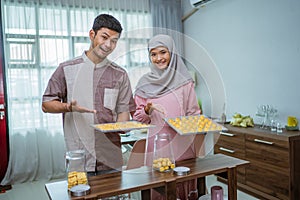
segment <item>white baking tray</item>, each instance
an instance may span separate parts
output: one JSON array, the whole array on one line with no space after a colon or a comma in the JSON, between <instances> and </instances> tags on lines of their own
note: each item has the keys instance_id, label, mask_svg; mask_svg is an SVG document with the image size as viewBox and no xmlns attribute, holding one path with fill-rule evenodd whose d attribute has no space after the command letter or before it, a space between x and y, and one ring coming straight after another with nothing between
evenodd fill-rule
<instances>
[{"instance_id":1,"label":"white baking tray","mask_svg":"<svg viewBox=\"0 0 300 200\"><path fill-rule=\"evenodd\" d=\"M213 132L227 131L227 128L220 124L207 117L204 115L195 115L191 116L181 116L173 118L164 118L164 121L177 132L182 135L195 134L204 134L208 133Z\"/></svg>"},{"instance_id":2,"label":"white baking tray","mask_svg":"<svg viewBox=\"0 0 300 200\"><path fill-rule=\"evenodd\" d=\"M125 122L108 123L98 124L90 125L95 129L105 133L110 132L127 132L132 130L143 129L148 129L156 126L149 124L147 124L135 121L127 121Z\"/></svg>"}]
</instances>

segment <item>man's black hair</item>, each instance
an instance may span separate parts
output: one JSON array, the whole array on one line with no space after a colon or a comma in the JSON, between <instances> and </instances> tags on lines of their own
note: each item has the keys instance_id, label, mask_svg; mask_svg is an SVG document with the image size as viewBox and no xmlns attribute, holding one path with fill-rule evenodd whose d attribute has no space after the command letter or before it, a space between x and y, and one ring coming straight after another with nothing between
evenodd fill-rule
<instances>
[{"instance_id":1,"label":"man's black hair","mask_svg":"<svg viewBox=\"0 0 300 200\"><path fill-rule=\"evenodd\" d=\"M98 30L102 28L107 28L115 31L121 34L121 33L123 29L120 23L116 18L111 15L107 14L100 14L95 18L94 23L92 28L96 34Z\"/></svg>"}]
</instances>

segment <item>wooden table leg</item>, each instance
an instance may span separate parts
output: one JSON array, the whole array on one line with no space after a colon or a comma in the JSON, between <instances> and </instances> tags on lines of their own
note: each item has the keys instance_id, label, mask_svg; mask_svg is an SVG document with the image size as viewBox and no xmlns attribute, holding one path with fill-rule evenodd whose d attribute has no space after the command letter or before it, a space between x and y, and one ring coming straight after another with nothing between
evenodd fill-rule
<instances>
[{"instance_id":1,"label":"wooden table leg","mask_svg":"<svg viewBox=\"0 0 300 200\"><path fill-rule=\"evenodd\" d=\"M176 194L176 181L172 181L170 182L166 182L165 189L166 199L169 200L175 200L177 199Z\"/></svg>"},{"instance_id":2,"label":"wooden table leg","mask_svg":"<svg viewBox=\"0 0 300 200\"><path fill-rule=\"evenodd\" d=\"M205 177L199 177L201 178L197 178L197 182L198 196L200 197L206 194L206 182Z\"/></svg>"},{"instance_id":3,"label":"wooden table leg","mask_svg":"<svg viewBox=\"0 0 300 200\"><path fill-rule=\"evenodd\" d=\"M232 168L229 168L227 174L228 172L228 200L237 200L237 172L236 167Z\"/></svg>"},{"instance_id":4,"label":"wooden table leg","mask_svg":"<svg viewBox=\"0 0 300 200\"><path fill-rule=\"evenodd\" d=\"M150 200L151 198L150 189L146 190L142 190L141 192L141 196L142 200Z\"/></svg>"}]
</instances>

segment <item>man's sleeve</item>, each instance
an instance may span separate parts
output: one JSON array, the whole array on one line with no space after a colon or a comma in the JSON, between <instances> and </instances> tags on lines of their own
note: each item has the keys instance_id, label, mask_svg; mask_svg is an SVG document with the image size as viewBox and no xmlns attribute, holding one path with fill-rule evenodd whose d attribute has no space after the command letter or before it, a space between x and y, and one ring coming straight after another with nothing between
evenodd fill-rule
<instances>
[{"instance_id":1,"label":"man's sleeve","mask_svg":"<svg viewBox=\"0 0 300 200\"><path fill-rule=\"evenodd\" d=\"M66 96L66 88L64 74L63 69L62 67L58 67L49 80L48 84L43 95L42 101L45 102L55 100L63 101L65 96Z\"/></svg>"}]
</instances>

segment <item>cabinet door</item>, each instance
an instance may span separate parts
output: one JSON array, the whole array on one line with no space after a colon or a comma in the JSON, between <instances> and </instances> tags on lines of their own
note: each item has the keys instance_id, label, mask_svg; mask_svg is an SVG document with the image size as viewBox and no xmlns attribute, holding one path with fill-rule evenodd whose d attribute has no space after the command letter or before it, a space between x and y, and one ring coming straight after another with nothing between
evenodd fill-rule
<instances>
[{"instance_id":1,"label":"cabinet door","mask_svg":"<svg viewBox=\"0 0 300 200\"><path fill-rule=\"evenodd\" d=\"M277 172L270 170L267 168L261 167L261 165L253 162L253 160L250 160L250 166L246 167L246 172L245 179L246 185L258 191L257 194L263 194L264 198L270 200L288 200L289 198L289 176L280 174Z\"/></svg>"},{"instance_id":2,"label":"cabinet door","mask_svg":"<svg viewBox=\"0 0 300 200\"><path fill-rule=\"evenodd\" d=\"M274 170L279 171L284 171L281 173L287 173L289 168L289 145L288 141L280 140L252 135L246 135L246 156L247 158L252 159L256 162L261 162L259 163L263 165L267 165L270 167Z\"/></svg>"},{"instance_id":3,"label":"cabinet door","mask_svg":"<svg viewBox=\"0 0 300 200\"><path fill-rule=\"evenodd\" d=\"M215 144L214 149L214 153L221 153L229 156L236 157L242 159L244 159L245 155L245 149L244 134L242 134L234 132L221 132L215 134L214 137ZM243 183L245 182L245 167L242 166L237 168L237 178L238 182ZM228 179L224 173L223 175L219 175L222 177L226 179Z\"/></svg>"},{"instance_id":4,"label":"cabinet door","mask_svg":"<svg viewBox=\"0 0 300 200\"><path fill-rule=\"evenodd\" d=\"M288 142L286 141L267 138L254 135L246 135L246 150L245 154L247 160L250 161L250 165L246 169L246 183L247 185L267 194L273 197L281 199L288 199L289 189L289 157Z\"/></svg>"},{"instance_id":5,"label":"cabinet door","mask_svg":"<svg viewBox=\"0 0 300 200\"><path fill-rule=\"evenodd\" d=\"M244 134L237 133L233 132L220 132L219 134L215 134L214 136L215 146L214 151L215 149L215 153L222 153L231 156L239 158L244 159L245 155L245 149Z\"/></svg>"}]
</instances>

